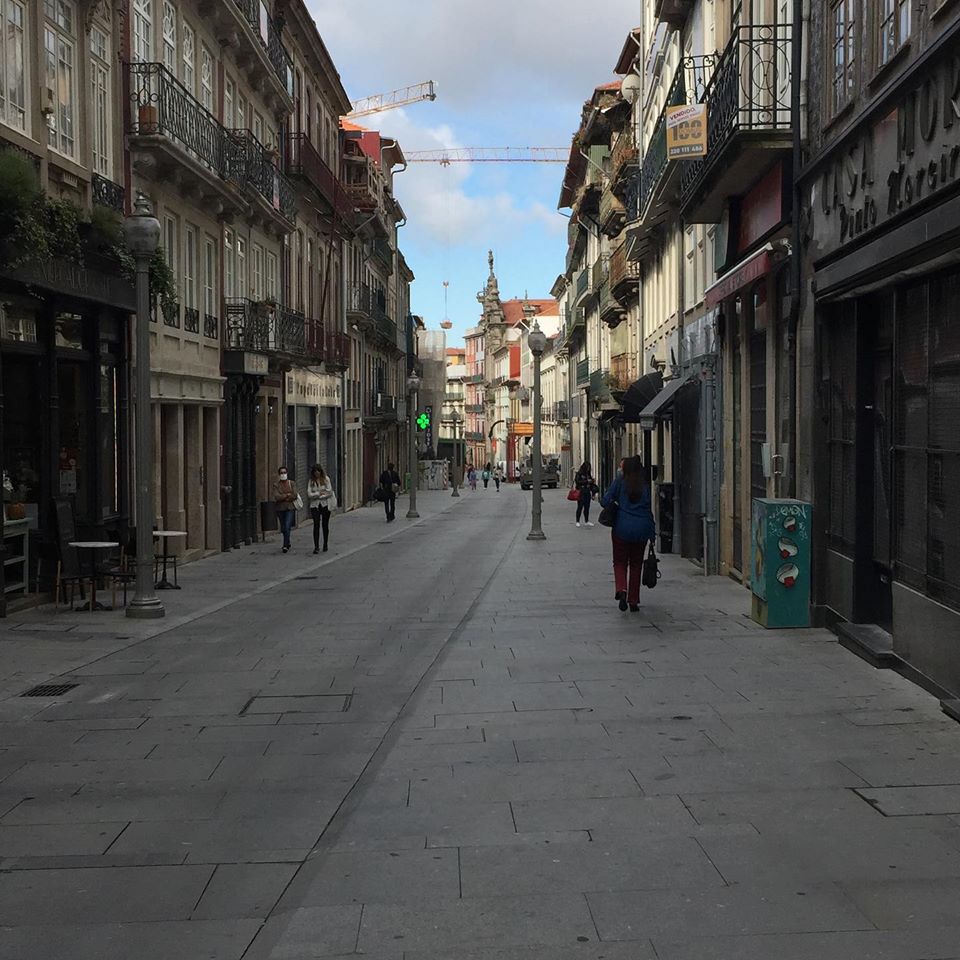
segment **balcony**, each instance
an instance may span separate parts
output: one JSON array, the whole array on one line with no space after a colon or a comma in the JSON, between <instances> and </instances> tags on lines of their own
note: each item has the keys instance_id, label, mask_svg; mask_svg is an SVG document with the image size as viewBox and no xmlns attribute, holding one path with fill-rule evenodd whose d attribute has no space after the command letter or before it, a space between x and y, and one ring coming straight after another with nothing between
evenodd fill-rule
<instances>
[{"instance_id":1,"label":"balcony","mask_svg":"<svg viewBox=\"0 0 960 960\"><path fill-rule=\"evenodd\" d=\"M626 317L625 307L612 294L609 280L605 280L601 287L599 293L599 302L600 318L612 328L618 326Z\"/></svg>"},{"instance_id":2,"label":"balcony","mask_svg":"<svg viewBox=\"0 0 960 960\"><path fill-rule=\"evenodd\" d=\"M225 302L225 318L226 349L244 351L290 355L301 359L306 357L306 323L302 313L265 301L256 302L245 298L227 298Z\"/></svg>"},{"instance_id":3,"label":"balcony","mask_svg":"<svg viewBox=\"0 0 960 960\"><path fill-rule=\"evenodd\" d=\"M349 317L361 321L371 321L373 300L371 288L365 283L354 281L347 284L346 297L346 312Z\"/></svg>"},{"instance_id":4,"label":"balcony","mask_svg":"<svg viewBox=\"0 0 960 960\"><path fill-rule=\"evenodd\" d=\"M611 388L614 393L625 391L634 379L629 354L621 354L611 358L610 377L611 375Z\"/></svg>"},{"instance_id":5,"label":"balcony","mask_svg":"<svg viewBox=\"0 0 960 960\"><path fill-rule=\"evenodd\" d=\"M568 401L556 401L553 406L553 418L555 422L567 422L569 419Z\"/></svg>"},{"instance_id":6,"label":"balcony","mask_svg":"<svg viewBox=\"0 0 960 960\"><path fill-rule=\"evenodd\" d=\"M485 378L483 374L474 374L466 377L464 381L467 384L478 384L483 382Z\"/></svg>"},{"instance_id":7,"label":"balcony","mask_svg":"<svg viewBox=\"0 0 960 960\"><path fill-rule=\"evenodd\" d=\"M640 264L635 261L629 260L627 256L628 245L624 241L611 253L609 278L611 295L622 303L628 303L637 299L639 295Z\"/></svg>"},{"instance_id":8,"label":"balcony","mask_svg":"<svg viewBox=\"0 0 960 960\"><path fill-rule=\"evenodd\" d=\"M288 176L299 179L309 184L329 208L329 212L334 213L341 219L347 219L353 211L353 207L340 180L325 162L316 148L304 133L288 135L286 161L286 171Z\"/></svg>"},{"instance_id":9,"label":"balcony","mask_svg":"<svg viewBox=\"0 0 960 960\"><path fill-rule=\"evenodd\" d=\"M685 57L677 69L650 139L646 146L641 166L639 194L636 199L638 227L637 240L642 244L648 241L653 228L675 215L679 193L680 171L685 161L667 161L666 112L669 107L699 102L715 60L713 55L701 57Z\"/></svg>"},{"instance_id":10,"label":"balcony","mask_svg":"<svg viewBox=\"0 0 960 960\"><path fill-rule=\"evenodd\" d=\"M352 348L350 338L347 334L337 331L323 329L322 334L323 338L322 359L328 372L342 372L350 367Z\"/></svg>"},{"instance_id":11,"label":"balcony","mask_svg":"<svg viewBox=\"0 0 960 960\"><path fill-rule=\"evenodd\" d=\"M371 242L370 252L371 258L375 260L378 265L386 276L391 276L393 273L393 249L390 244L386 239L376 238Z\"/></svg>"},{"instance_id":12,"label":"balcony","mask_svg":"<svg viewBox=\"0 0 960 960\"><path fill-rule=\"evenodd\" d=\"M578 303L591 291L591 279L589 267L584 267L577 275L574 288L574 304Z\"/></svg>"},{"instance_id":13,"label":"balcony","mask_svg":"<svg viewBox=\"0 0 960 960\"><path fill-rule=\"evenodd\" d=\"M672 29L679 30L685 24L694 6L693 0L654 0L654 15L657 20L668 24Z\"/></svg>"},{"instance_id":14,"label":"balcony","mask_svg":"<svg viewBox=\"0 0 960 960\"><path fill-rule=\"evenodd\" d=\"M345 155L343 159L343 186L352 207L368 214L383 207L383 192L379 169L372 159L359 153Z\"/></svg>"},{"instance_id":15,"label":"balcony","mask_svg":"<svg viewBox=\"0 0 960 960\"><path fill-rule=\"evenodd\" d=\"M134 165L139 173L156 181L169 183L181 191L191 193L199 204L217 213L238 213L248 206L242 190L244 171L241 163L233 156L236 146L225 129L163 64L157 63L128 63L132 107L127 131Z\"/></svg>"},{"instance_id":16,"label":"balcony","mask_svg":"<svg viewBox=\"0 0 960 960\"><path fill-rule=\"evenodd\" d=\"M789 24L740 26L723 52L701 97L707 104L707 156L685 162L681 184L681 200L684 218L689 222L707 223L720 221L727 197L741 195L782 156L791 150L793 137L791 113L791 28Z\"/></svg>"},{"instance_id":17,"label":"balcony","mask_svg":"<svg viewBox=\"0 0 960 960\"><path fill-rule=\"evenodd\" d=\"M603 283L607 279L609 264L609 254L599 254L591 268L591 290L598 293Z\"/></svg>"},{"instance_id":18,"label":"balcony","mask_svg":"<svg viewBox=\"0 0 960 960\"><path fill-rule=\"evenodd\" d=\"M601 232L612 238L619 234L626 220L626 211L623 201L608 188L604 190L601 198L598 221Z\"/></svg>"},{"instance_id":19,"label":"balcony","mask_svg":"<svg viewBox=\"0 0 960 960\"><path fill-rule=\"evenodd\" d=\"M275 151L267 148L248 130L230 130L229 135L229 162L234 175L233 179L243 184L247 194L259 210L264 220L272 220L282 232L290 232L293 228L296 206L296 196L290 182L277 166L277 155Z\"/></svg>"},{"instance_id":20,"label":"balcony","mask_svg":"<svg viewBox=\"0 0 960 960\"><path fill-rule=\"evenodd\" d=\"M264 0L198 0L198 12L224 45L231 46L238 65L250 78L254 86L260 88L273 111L287 114L293 111L293 69L292 60L282 41L279 24L270 16L270 12Z\"/></svg>"},{"instance_id":21,"label":"balcony","mask_svg":"<svg viewBox=\"0 0 960 960\"><path fill-rule=\"evenodd\" d=\"M371 397L369 418L383 420L394 421L398 419L398 402L396 397L387 393L375 392Z\"/></svg>"},{"instance_id":22,"label":"balcony","mask_svg":"<svg viewBox=\"0 0 960 960\"><path fill-rule=\"evenodd\" d=\"M576 366L576 387L587 387L590 382L590 363L589 359L585 359L578 362Z\"/></svg>"},{"instance_id":23,"label":"balcony","mask_svg":"<svg viewBox=\"0 0 960 960\"><path fill-rule=\"evenodd\" d=\"M196 334L200 334L200 311L196 308L188 307L184 309L183 318L183 328L185 332Z\"/></svg>"},{"instance_id":24,"label":"balcony","mask_svg":"<svg viewBox=\"0 0 960 960\"><path fill-rule=\"evenodd\" d=\"M465 412L473 414L482 414L485 408L483 404L465 404Z\"/></svg>"},{"instance_id":25,"label":"balcony","mask_svg":"<svg viewBox=\"0 0 960 960\"><path fill-rule=\"evenodd\" d=\"M611 182L615 190L622 186L623 182L627 177L635 176L638 171L639 161L639 151L637 147L634 129L632 125L621 131L611 153Z\"/></svg>"},{"instance_id":26,"label":"balcony","mask_svg":"<svg viewBox=\"0 0 960 960\"><path fill-rule=\"evenodd\" d=\"M466 441L477 442L482 442L485 440L485 436L482 432L474 431L464 431L464 438Z\"/></svg>"},{"instance_id":27,"label":"balcony","mask_svg":"<svg viewBox=\"0 0 960 960\"><path fill-rule=\"evenodd\" d=\"M124 215L125 192L123 186L94 172L91 179L91 198L93 204L111 209L120 214Z\"/></svg>"},{"instance_id":28,"label":"balcony","mask_svg":"<svg viewBox=\"0 0 960 960\"><path fill-rule=\"evenodd\" d=\"M219 319L214 315L208 314L204 314L203 321L203 336L208 339L215 340L219 340Z\"/></svg>"}]
</instances>

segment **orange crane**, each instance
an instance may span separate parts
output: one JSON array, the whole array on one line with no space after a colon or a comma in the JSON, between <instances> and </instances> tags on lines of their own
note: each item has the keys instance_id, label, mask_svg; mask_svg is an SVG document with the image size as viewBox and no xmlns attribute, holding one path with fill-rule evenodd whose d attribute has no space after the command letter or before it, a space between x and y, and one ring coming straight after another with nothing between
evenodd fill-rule
<instances>
[{"instance_id":1,"label":"orange crane","mask_svg":"<svg viewBox=\"0 0 960 960\"><path fill-rule=\"evenodd\" d=\"M426 162L435 162L446 166L455 163L482 162L562 163L568 162L570 152L569 148L553 147L466 147L437 150L404 152L407 163Z\"/></svg>"},{"instance_id":2,"label":"orange crane","mask_svg":"<svg viewBox=\"0 0 960 960\"><path fill-rule=\"evenodd\" d=\"M420 83L397 89L387 93L374 95L352 102L352 108L346 119L354 120L358 118L398 108L407 105L424 101L433 101L437 99L436 84L433 80Z\"/></svg>"}]
</instances>

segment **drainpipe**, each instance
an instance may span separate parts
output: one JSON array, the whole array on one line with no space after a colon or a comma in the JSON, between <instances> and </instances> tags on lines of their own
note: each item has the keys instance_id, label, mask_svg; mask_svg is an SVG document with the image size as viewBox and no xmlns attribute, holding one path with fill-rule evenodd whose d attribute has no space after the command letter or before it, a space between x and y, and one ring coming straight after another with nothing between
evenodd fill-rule
<instances>
[{"instance_id":1,"label":"drainpipe","mask_svg":"<svg viewBox=\"0 0 960 960\"><path fill-rule=\"evenodd\" d=\"M787 495L794 498L797 493L797 370L797 333L799 324L802 277L800 217L801 195L798 177L802 161L802 88L803 51L802 46L804 16L803 11L803 0L793 0L792 14L791 61L792 185L791 263L791 297L787 331L788 377L787 391L789 416L787 436L788 452Z\"/></svg>"}]
</instances>

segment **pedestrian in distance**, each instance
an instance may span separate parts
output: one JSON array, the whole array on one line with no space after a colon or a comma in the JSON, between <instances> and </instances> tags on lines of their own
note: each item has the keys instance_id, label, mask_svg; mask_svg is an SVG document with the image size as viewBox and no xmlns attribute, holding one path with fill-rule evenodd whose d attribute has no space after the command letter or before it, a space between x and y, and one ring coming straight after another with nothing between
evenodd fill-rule
<instances>
[{"instance_id":1,"label":"pedestrian in distance","mask_svg":"<svg viewBox=\"0 0 960 960\"><path fill-rule=\"evenodd\" d=\"M577 472L574 481L574 488L578 494L576 517L576 526L580 528L582 516L584 526L590 527L594 526L589 519L591 501L597 488L592 472L591 464L585 460Z\"/></svg>"},{"instance_id":2,"label":"pedestrian in distance","mask_svg":"<svg viewBox=\"0 0 960 960\"><path fill-rule=\"evenodd\" d=\"M650 485L640 456L633 456L624 461L622 476L615 479L601 500L602 506L608 510L614 509L616 514L611 533L616 596L620 610L638 612L639 608L641 577L647 545L655 538L655 521L652 513Z\"/></svg>"},{"instance_id":3,"label":"pedestrian in distance","mask_svg":"<svg viewBox=\"0 0 960 960\"><path fill-rule=\"evenodd\" d=\"M469 484L471 488L471 490L475 492L477 489L477 472L475 468L471 465L467 475Z\"/></svg>"},{"instance_id":4,"label":"pedestrian in distance","mask_svg":"<svg viewBox=\"0 0 960 960\"><path fill-rule=\"evenodd\" d=\"M503 472L500 466L498 464L493 473L493 478L495 483L496 489L498 493L500 492L501 484L503 480Z\"/></svg>"},{"instance_id":5,"label":"pedestrian in distance","mask_svg":"<svg viewBox=\"0 0 960 960\"><path fill-rule=\"evenodd\" d=\"M396 504L396 499L400 489L400 478L392 461L380 475L380 496L384 505L387 524L395 520Z\"/></svg>"},{"instance_id":6,"label":"pedestrian in distance","mask_svg":"<svg viewBox=\"0 0 960 960\"><path fill-rule=\"evenodd\" d=\"M483 482L484 488L487 489L491 478L491 465L488 461L483 470L481 475Z\"/></svg>"},{"instance_id":7,"label":"pedestrian in distance","mask_svg":"<svg viewBox=\"0 0 960 960\"><path fill-rule=\"evenodd\" d=\"M318 554L320 550L320 534L322 529L323 543L323 552L328 552L329 528L331 508L336 506L336 497L330 480L320 464L316 464L312 469L307 489L307 497L313 523L314 554Z\"/></svg>"},{"instance_id":8,"label":"pedestrian in distance","mask_svg":"<svg viewBox=\"0 0 960 960\"><path fill-rule=\"evenodd\" d=\"M291 544L290 534L295 522L298 505L302 506L302 501L295 485L288 477L288 472L286 466L281 466L278 471L278 479L274 487L274 499L278 521L283 538L282 552L286 553L290 550Z\"/></svg>"}]
</instances>

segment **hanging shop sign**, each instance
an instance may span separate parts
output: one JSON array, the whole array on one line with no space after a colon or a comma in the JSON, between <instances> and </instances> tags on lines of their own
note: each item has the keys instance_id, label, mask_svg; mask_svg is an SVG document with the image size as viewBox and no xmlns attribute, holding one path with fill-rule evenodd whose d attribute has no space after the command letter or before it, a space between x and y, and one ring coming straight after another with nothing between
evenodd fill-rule
<instances>
[{"instance_id":1,"label":"hanging shop sign","mask_svg":"<svg viewBox=\"0 0 960 960\"><path fill-rule=\"evenodd\" d=\"M809 188L809 206L804 216L809 220L811 237L820 254L830 252L884 225L887 221L960 181L960 55L954 54L936 68L928 68L888 114L868 128L846 148L838 151Z\"/></svg>"},{"instance_id":2,"label":"hanging shop sign","mask_svg":"<svg viewBox=\"0 0 960 960\"><path fill-rule=\"evenodd\" d=\"M340 378L327 374L317 374L307 370L297 369L286 374L286 404L322 407L340 407L342 399L341 384Z\"/></svg>"},{"instance_id":3,"label":"hanging shop sign","mask_svg":"<svg viewBox=\"0 0 960 960\"><path fill-rule=\"evenodd\" d=\"M668 160L685 159L705 156L707 152L707 103L666 107L666 143Z\"/></svg>"}]
</instances>

